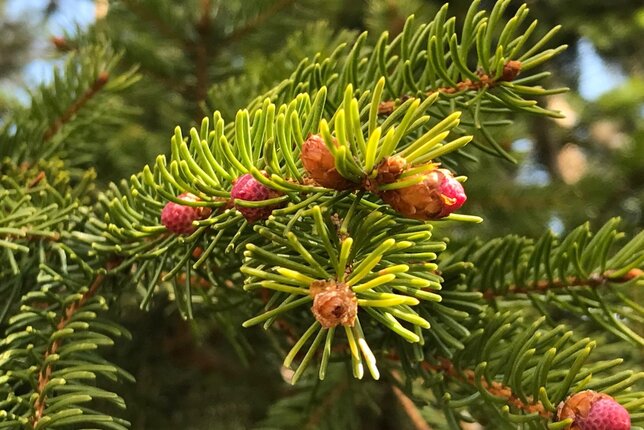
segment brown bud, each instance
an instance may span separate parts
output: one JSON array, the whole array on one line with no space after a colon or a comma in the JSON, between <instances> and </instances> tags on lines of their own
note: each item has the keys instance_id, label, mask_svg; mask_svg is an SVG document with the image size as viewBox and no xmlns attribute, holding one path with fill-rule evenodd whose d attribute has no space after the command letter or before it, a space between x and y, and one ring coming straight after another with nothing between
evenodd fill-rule
<instances>
[{"instance_id":1,"label":"brown bud","mask_svg":"<svg viewBox=\"0 0 644 430\"><path fill-rule=\"evenodd\" d=\"M520 61L512 60L504 64L502 75L500 79L502 81L511 81L515 79L520 73L522 64Z\"/></svg>"},{"instance_id":2,"label":"brown bud","mask_svg":"<svg viewBox=\"0 0 644 430\"><path fill-rule=\"evenodd\" d=\"M624 277L627 280L632 280L641 276L644 274L644 270L637 268L632 268L634 269L630 269Z\"/></svg>"},{"instance_id":3,"label":"brown bud","mask_svg":"<svg viewBox=\"0 0 644 430\"><path fill-rule=\"evenodd\" d=\"M423 220L433 220L443 218L461 207L466 202L466 196L462 186L447 169L435 169L423 175L423 180L417 184L398 189L385 191L380 194L382 199L398 212L404 216L411 218Z\"/></svg>"},{"instance_id":4,"label":"brown bud","mask_svg":"<svg viewBox=\"0 0 644 430\"><path fill-rule=\"evenodd\" d=\"M199 246L197 246L192 252L192 257L196 259L200 258L204 251L203 247Z\"/></svg>"},{"instance_id":5,"label":"brown bud","mask_svg":"<svg viewBox=\"0 0 644 430\"><path fill-rule=\"evenodd\" d=\"M335 160L332 153L330 152L321 136L316 134L310 134L302 146L301 155L302 164L310 176L321 186L337 190L344 190L352 188L357 185L340 175L335 166ZM333 144L337 147L337 142L334 138Z\"/></svg>"},{"instance_id":6,"label":"brown bud","mask_svg":"<svg viewBox=\"0 0 644 430\"><path fill-rule=\"evenodd\" d=\"M108 71L101 71L98 75L96 80L95 85L99 88L106 84L109 80L110 76Z\"/></svg>"},{"instance_id":7,"label":"brown bud","mask_svg":"<svg viewBox=\"0 0 644 430\"><path fill-rule=\"evenodd\" d=\"M389 100L381 102L378 106L378 115L384 116L388 116L389 115L394 111L395 107L396 104L394 100Z\"/></svg>"},{"instance_id":8,"label":"brown bud","mask_svg":"<svg viewBox=\"0 0 644 430\"><path fill-rule=\"evenodd\" d=\"M324 281L319 280L312 283L310 287L310 293L314 298L312 311L316 319L323 327L328 328L340 325L353 327L357 313L357 300L355 294L350 287L343 283L337 283L333 280Z\"/></svg>"},{"instance_id":9,"label":"brown bud","mask_svg":"<svg viewBox=\"0 0 644 430\"><path fill-rule=\"evenodd\" d=\"M387 184L395 182L407 167L407 162L405 158L395 155L384 159L378 167L375 182L378 184Z\"/></svg>"},{"instance_id":10,"label":"brown bud","mask_svg":"<svg viewBox=\"0 0 644 430\"><path fill-rule=\"evenodd\" d=\"M51 36L51 41L55 48L62 52L66 52L71 50L72 48L69 43L64 37L58 36L53 36L52 38Z\"/></svg>"}]
</instances>

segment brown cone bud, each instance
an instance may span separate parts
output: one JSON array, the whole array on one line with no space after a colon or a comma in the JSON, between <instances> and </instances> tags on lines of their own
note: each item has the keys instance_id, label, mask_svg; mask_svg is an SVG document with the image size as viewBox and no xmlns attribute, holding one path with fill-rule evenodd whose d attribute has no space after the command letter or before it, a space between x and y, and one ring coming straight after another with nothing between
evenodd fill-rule
<instances>
[{"instance_id":1,"label":"brown cone bud","mask_svg":"<svg viewBox=\"0 0 644 430\"><path fill-rule=\"evenodd\" d=\"M314 298L312 311L316 319L323 327L328 328L340 325L353 327L357 313L357 300L354 292L344 283L337 284L334 280L324 281L320 280L312 283L310 287L310 293Z\"/></svg>"},{"instance_id":2,"label":"brown cone bud","mask_svg":"<svg viewBox=\"0 0 644 430\"><path fill-rule=\"evenodd\" d=\"M461 207L466 202L466 196L462 186L447 169L436 169L423 175L423 180L419 183L408 187L381 192L381 198L395 210L404 216L411 218L423 220L433 220L443 218Z\"/></svg>"},{"instance_id":3,"label":"brown cone bud","mask_svg":"<svg viewBox=\"0 0 644 430\"><path fill-rule=\"evenodd\" d=\"M310 134L302 146L301 153L301 159L304 167L312 179L313 179L321 186L337 190L344 190L352 188L357 185L339 174L335 167L335 159L327 147L323 138L319 135ZM338 145L334 138L334 146Z\"/></svg>"},{"instance_id":4,"label":"brown cone bud","mask_svg":"<svg viewBox=\"0 0 644 430\"><path fill-rule=\"evenodd\" d=\"M52 38L51 36L51 41L55 48L62 52L66 52L72 50L72 47L73 48L65 38L60 36L53 36Z\"/></svg>"},{"instance_id":5,"label":"brown cone bud","mask_svg":"<svg viewBox=\"0 0 644 430\"><path fill-rule=\"evenodd\" d=\"M392 100L387 100L389 101L384 101L379 104L378 107L378 115L382 116L386 116L391 114L394 111L396 103Z\"/></svg>"},{"instance_id":6,"label":"brown cone bud","mask_svg":"<svg viewBox=\"0 0 644 430\"><path fill-rule=\"evenodd\" d=\"M400 156L395 155L384 159L378 167L378 172L375 181L378 184L387 184L395 182L407 167L407 162L405 158Z\"/></svg>"},{"instance_id":7,"label":"brown cone bud","mask_svg":"<svg viewBox=\"0 0 644 430\"><path fill-rule=\"evenodd\" d=\"M520 61L512 60L504 64L502 75L500 80L505 81L511 81L515 79L519 74L521 70L522 63Z\"/></svg>"}]
</instances>

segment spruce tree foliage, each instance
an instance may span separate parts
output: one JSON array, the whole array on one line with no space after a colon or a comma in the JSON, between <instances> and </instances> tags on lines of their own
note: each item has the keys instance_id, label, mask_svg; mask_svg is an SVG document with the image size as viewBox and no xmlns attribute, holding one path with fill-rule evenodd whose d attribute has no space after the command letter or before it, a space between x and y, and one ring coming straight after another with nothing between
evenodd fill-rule
<instances>
[{"instance_id":1,"label":"spruce tree foliage","mask_svg":"<svg viewBox=\"0 0 644 430\"><path fill-rule=\"evenodd\" d=\"M563 237L548 233L534 239L511 234L483 242L472 239L449 242L449 225L483 221L464 209L439 220L419 221L395 210L381 200L384 193L415 186L440 165L460 174L461 166L485 154L517 162L497 138L516 116L562 117L534 99L567 90L542 85L549 73L538 68L566 49L551 43L560 27L544 28L532 18L527 6L501 0L485 9L476 1L454 18L446 5L429 16L408 17L397 34L335 34L320 23L310 25L328 43L287 70L307 36L297 24L313 17L317 2L192 2L184 7L162 0L124 0L88 33L65 39L71 52L51 83L34 90L30 106L14 111L0 123L0 328L0 428L129 428L122 391L135 382L126 365L116 365L111 347L124 348L131 334L122 324L130 302L149 312L162 302L192 324L210 320L227 338L243 365L261 367L266 379L278 373L297 387L287 395L275 393L273 403L255 428L368 428L369 415L391 396L416 428L461 428L462 423L479 423L487 428L566 429L572 420L559 420L556 407L573 393L589 389L609 394L628 410L634 429L644 425L643 375L636 364L644 312L635 295L643 283L644 233L624 235L616 218L595 229L585 223ZM153 83L140 81L150 71L191 95L154 108L155 113L167 109L160 122L164 133L173 132L168 151L129 177L102 187L91 167L106 144L129 134L124 125L138 113L126 100L142 99ZM354 185L339 191L315 184L302 163L303 144L310 135L320 135L340 176ZM352 322L329 326L312 311L321 286L348 286L357 309ZM187 235L172 234L161 222L161 212L168 203L203 209ZM218 68L223 63L235 64L234 49L256 49L269 62L280 62L284 68ZM165 50L153 50L154 38L141 28L120 34L110 20L159 22L154 28L173 43ZM245 175L274 194L257 202L230 197L237 180ZM267 32L296 31L280 51L269 52L259 31L265 24ZM379 166L397 157L406 161L405 170L393 181L378 183ZM269 218L251 222L244 217L248 209L271 208ZM258 334L243 327L262 327L268 340L253 347L249 337ZM197 197L189 202L179 196L186 192Z\"/></svg>"}]
</instances>

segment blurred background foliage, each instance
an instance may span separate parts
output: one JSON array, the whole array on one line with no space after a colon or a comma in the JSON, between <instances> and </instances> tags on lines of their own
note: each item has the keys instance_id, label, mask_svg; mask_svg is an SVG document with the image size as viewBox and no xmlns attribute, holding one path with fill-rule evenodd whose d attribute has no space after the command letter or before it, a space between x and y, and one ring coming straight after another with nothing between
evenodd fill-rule
<instances>
[{"instance_id":1,"label":"blurred background foliage","mask_svg":"<svg viewBox=\"0 0 644 430\"><path fill-rule=\"evenodd\" d=\"M369 0L350 2L338 0L185 0L0 0L0 123L13 108L29 103L29 89L49 79L68 51L99 37L123 52L121 68L137 66L141 79L122 95L124 105L131 109L131 119L118 127L95 152L92 164L102 184L128 176L167 150L174 125L189 126L217 108L227 118L271 86L288 76L302 58L328 54L338 43L351 40L361 31L370 30L372 39L382 31L399 32L407 16L413 13L421 20L431 18L443 2L439 0ZM545 29L561 23L563 28L551 45L569 44L568 50L550 63L550 86L569 86L572 91L540 101L567 114L565 119L555 120L539 117L517 117L514 125L497 131L498 140L520 161L515 165L479 152L479 162L464 161L458 172L469 176L466 212L484 217L483 225L454 226L444 223L453 242L468 241L474 236L485 238L511 233L539 236L547 227L561 234L589 219L596 228L615 215L624 218L623 229L632 233L642 228L644 187L644 7L634 0L585 1L527 0L532 16L538 18ZM120 311L136 340L116 352L117 358L140 382L124 393L134 428L220 429L273 428L267 408L272 398L286 394L297 400L297 388L288 393L274 371L252 365L258 357L247 356L247 366L239 366L242 346L222 329L213 330L207 321L181 323L172 308L159 303L151 315L143 316L126 306ZM374 390L373 405L364 404L366 421L336 428L402 428L394 393ZM470 3L465 0L450 1L451 15L462 16ZM270 341L251 332L249 337L258 351L271 351L258 345ZM284 423L284 428L315 428L315 421ZM317 399L308 399L303 406L314 419ZM350 395L357 382L350 382L337 395ZM515 2L507 12L512 15L521 2ZM362 383L360 389L369 389L370 383Z\"/></svg>"}]
</instances>

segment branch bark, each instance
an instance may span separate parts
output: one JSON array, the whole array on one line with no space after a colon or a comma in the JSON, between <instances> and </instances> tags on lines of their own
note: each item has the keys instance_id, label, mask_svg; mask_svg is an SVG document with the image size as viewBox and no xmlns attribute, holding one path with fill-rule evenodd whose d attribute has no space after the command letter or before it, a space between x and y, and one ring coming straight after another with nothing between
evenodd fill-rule
<instances>
[{"instance_id":1,"label":"branch bark","mask_svg":"<svg viewBox=\"0 0 644 430\"><path fill-rule=\"evenodd\" d=\"M502 74L497 80L484 73L480 72L476 73L480 79L476 80L466 79L457 83L452 86L441 87L427 91L428 96L434 93L453 94L468 91L476 91L485 88L491 88L497 85L501 82L509 82L515 79L519 74L521 70L521 62L512 60L505 63ZM396 100L387 100L380 103L378 111L379 115L388 115L392 113L396 106ZM403 100L407 96L402 96Z\"/></svg>"},{"instance_id":2,"label":"branch bark","mask_svg":"<svg viewBox=\"0 0 644 430\"><path fill-rule=\"evenodd\" d=\"M538 293L543 294L553 290L570 288L589 287L594 288L604 286L609 283L623 283L628 282L642 275L642 269L633 269L623 276L615 278L610 278L610 271L603 274L591 274L588 278L568 277L565 281L560 279L548 280L541 280L528 286L519 286L513 283L501 293L491 289L487 289L483 291L483 295L486 300L491 300L500 296L506 296L509 294L519 294Z\"/></svg>"},{"instance_id":3,"label":"branch bark","mask_svg":"<svg viewBox=\"0 0 644 430\"><path fill-rule=\"evenodd\" d=\"M490 384L482 377L481 384L488 392L494 396L505 398L507 403L528 414L537 413L541 416L547 419L552 418L552 413L546 409L539 400L529 398L529 402L525 403L513 393L511 388L495 381ZM475 378L475 372L470 369L465 369L462 373L458 371L450 360L440 356L438 360L440 364L436 365L424 361L421 365L424 369L435 373L439 372L449 377L458 381L465 382L475 387L477 386Z\"/></svg>"}]
</instances>

